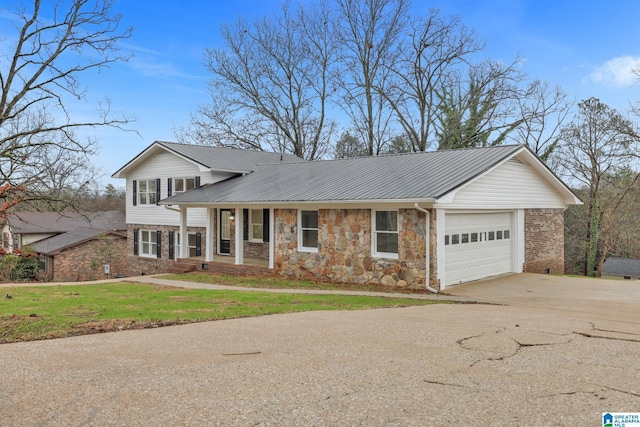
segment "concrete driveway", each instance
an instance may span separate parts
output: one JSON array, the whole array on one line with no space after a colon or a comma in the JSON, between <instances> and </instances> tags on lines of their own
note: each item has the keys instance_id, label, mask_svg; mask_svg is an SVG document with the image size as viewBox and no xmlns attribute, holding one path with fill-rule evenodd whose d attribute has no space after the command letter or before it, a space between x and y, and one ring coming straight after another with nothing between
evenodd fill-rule
<instances>
[{"instance_id":1,"label":"concrete driveway","mask_svg":"<svg viewBox=\"0 0 640 427\"><path fill-rule=\"evenodd\" d=\"M0 425L81 426L126 425L164 426L169 425L317 425L397 426L452 425L496 426L601 425L602 411L638 411L640 407L640 301L636 289L629 282L605 282L523 274L453 288L448 291L498 304L464 304L341 312L313 312L240 319L0 346Z\"/></svg>"}]
</instances>

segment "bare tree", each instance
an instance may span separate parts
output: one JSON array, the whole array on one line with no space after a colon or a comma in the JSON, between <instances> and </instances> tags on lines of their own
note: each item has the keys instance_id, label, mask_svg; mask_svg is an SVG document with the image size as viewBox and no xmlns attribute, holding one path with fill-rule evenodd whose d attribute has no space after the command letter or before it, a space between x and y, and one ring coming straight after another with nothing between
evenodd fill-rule
<instances>
[{"instance_id":1,"label":"bare tree","mask_svg":"<svg viewBox=\"0 0 640 427\"><path fill-rule=\"evenodd\" d=\"M440 99L438 95L441 91L442 84L457 66L464 66L468 64L473 54L482 50L485 46L478 38L473 30L469 30L463 25L458 17L443 17L438 10L430 10L429 15L426 19L418 18L411 21L409 37L400 48L400 58L390 69L391 81L387 89L379 92L387 99L399 122L413 151L424 151L430 148L434 138L432 126L439 112Z\"/></svg>"},{"instance_id":2,"label":"bare tree","mask_svg":"<svg viewBox=\"0 0 640 427\"><path fill-rule=\"evenodd\" d=\"M394 69L399 53L398 45L403 32L406 28L409 5L409 0L337 0L341 22L340 35L344 68L339 74L339 83L342 93L342 101L341 105L351 120L352 129L358 139L364 141L369 155L376 155L381 153L389 139L390 127L393 112L383 94L388 90L389 70Z\"/></svg>"},{"instance_id":3,"label":"bare tree","mask_svg":"<svg viewBox=\"0 0 640 427\"><path fill-rule=\"evenodd\" d=\"M111 118L108 100L100 107L95 120L79 120L69 112L70 102L85 98L86 92L79 79L82 73L103 68L128 58L118 53L117 42L131 35L131 29L120 29L120 16L111 14L111 2L106 0L74 0L54 2L50 8L45 8L40 0L35 0L30 5L18 5L14 11L1 10L14 18L16 34L1 41L0 50L6 53L6 60L0 61L0 85L2 89L0 100L0 180L23 189L24 200L45 199L52 196L48 193L37 191L40 185L47 180L45 173L52 172L43 164L37 164L53 152L61 163L68 156L91 155L97 143L93 138L79 138L79 130L103 126L122 127L130 121L127 117Z\"/></svg>"},{"instance_id":4,"label":"bare tree","mask_svg":"<svg viewBox=\"0 0 640 427\"><path fill-rule=\"evenodd\" d=\"M586 244L584 275L600 275L602 266L610 247L611 231L621 206L638 181L640 174L632 168L636 165L640 145L640 137L635 124L594 97L578 103L579 111L573 121L562 129L557 150L563 172L569 181L585 188L587 211L587 222L584 226L584 240Z\"/></svg>"},{"instance_id":5,"label":"bare tree","mask_svg":"<svg viewBox=\"0 0 640 427\"><path fill-rule=\"evenodd\" d=\"M213 77L209 87L211 103L201 107L192 117L191 127L178 133L179 139L200 143L240 148L286 152L308 159L315 159L325 155L331 144L336 125L327 115L328 100L331 94L329 73L333 64L337 47L329 9L323 5L298 10L293 15L289 4L284 4L281 14L251 23L242 20L221 29L225 48L208 49L206 53L207 66Z\"/></svg>"}]
</instances>

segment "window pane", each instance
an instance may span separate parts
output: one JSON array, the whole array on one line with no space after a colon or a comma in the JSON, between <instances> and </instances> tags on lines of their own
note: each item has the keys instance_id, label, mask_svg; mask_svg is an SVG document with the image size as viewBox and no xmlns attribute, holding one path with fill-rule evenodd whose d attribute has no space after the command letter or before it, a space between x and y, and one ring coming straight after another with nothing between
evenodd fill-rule
<instances>
[{"instance_id":1,"label":"window pane","mask_svg":"<svg viewBox=\"0 0 640 427\"><path fill-rule=\"evenodd\" d=\"M156 232L153 232L149 231L149 241L154 244L157 243L157 236Z\"/></svg>"},{"instance_id":2,"label":"window pane","mask_svg":"<svg viewBox=\"0 0 640 427\"><path fill-rule=\"evenodd\" d=\"M156 204L156 193L149 193L149 203L147 204Z\"/></svg>"},{"instance_id":3,"label":"window pane","mask_svg":"<svg viewBox=\"0 0 640 427\"><path fill-rule=\"evenodd\" d=\"M450 237L449 235L445 235L445 245L449 245L450 243Z\"/></svg>"},{"instance_id":4,"label":"window pane","mask_svg":"<svg viewBox=\"0 0 640 427\"><path fill-rule=\"evenodd\" d=\"M452 243L453 245L458 244L459 244L459 236L458 234L454 234L453 236L452 234Z\"/></svg>"},{"instance_id":5,"label":"window pane","mask_svg":"<svg viewBox=\"0 0 640 427\"><path fill-rule=\"evenodd\" d=\"M393 233L377 233L377 245L376 250L377 252L396 253L398 252L398 235Z\"/></svg>"},{"instance_id":6,"label":"window pane","mask_svg":"<svg viewBox=\"0 0 640 427\"><path fill-rule=\"evenodd\" d=\"M176 179L174 179L174 191L177 192L183 192L184 190L184 180L180 178Z\"/></svg>"},{"instance_id":7,"label":"window pane","mask_svg":"<svg viewBox=\"0 0 640 427\"><path fill-rule=\"evenodd\" d=\"M189 178L187 179L186 180L186 190L189 190L195 188L195 179L193 178Z\"/></svg>"},{"instance_id":8,"label":"window pane","mask_svg":"<svg viewBox=\"0 0 640 427\"><path fill-rule=\"evenodd\" d=\"M509 239L510 237L510 230L504 230L504 235L503 233L504 239Z\"/></svg>"},{"instance_id":9,"label":"window pane","mask_svg":"<svg viewBox=\"0 0 640 427\"><path fill-rule=\"evenodd\" d=\"M493 241L491 240L495 240L495 233L494 231L490 231L488 234L488 240Z\"/></svg>"},{"instance_id":10,"label":"window pane","mask_svg":"<svg viewBox=\"0 0 640 427\"><path fill-rule=\"evenodd\" d=\"M261 210L255 210L255 209L250 211L251 213L251 223L255 224L258 223L262 224L263 220L262 215L263 217L263 211Z\"/></svg>"},{"instance_id":11,"label":"window pane","mask_svg":"<svg viewBox=\"0 0 640 427\"><path fill-rule=\"evenodd\" d=\"M139 183L139 187L138 191L141 192L146 192L147 190L147 182L145 181L140 181Z\"/></svg>"},{"instance_id":12,"label":"window pane","mask_svg":"<svg viewBox=\"0 0 640 427\"><path fill-rule=\"evenodd\" d=\"M256 224L252 225L252 238L258 240L262 239L263 237L263 228L262 224Z\"/></svg>"},{"instance_id":13,"label":"window pane","mask_svg":"<svg viewBox=\"0 0 640 427\"><path fill-rule=\"evenodd\" d=\"M141 193L139 194L140 204L146 204L147 202L146 193Z\"/></svg>"},{"instance_id":14,"label":"window pane","mask_svg":"<svg viewBox=\"0 0 640 427\"><path fill-rule=\"evenodd\" d=\"M195 247L196 245L196 234L190 234L192 233L188 234L188 245L191 246Z\"/></svg>"},{"instance_id":15,"label":"window pane","mask_svg":"<svg viewBox=\"0 0 640 427\"><path fill-rule=\"evenodd\" d=\"M500 230L496 232L496 236L497 240L501 240L503 237L503 232Z\"/></svg>"},{"instance_id":16,"label":"window pane","mask_svg":"<svg viewBox=\"0 0 640 427\"><path fill-rule=\"evenodd\" d=\"M477 242L478 240L478 233L471 233L470 238L471 240L469 241L473 242Z\"/></svg>"},{"instance_id":17,"label":"window pane","mask_svg":"<svg viewBox=\"0 0 640 427\"><path fill-rule=\"evenodd\" d=\"M376 211L376 231L397 231L398 229L397 211Z\"/></svg>"},{"instance_id":18,"label":"window pane","mask_svg":"<svg viewBox=\"0 0 640 427\"><path fill-rule=\"evenodd\" d=\"M318 227L318 212L316 211L302 211L301 214L301 227L304 228L312 228L317 229Z\"/></svg>"},{"instance_id":19,"label":"window pane","mask_svg":"<svg viewBox=\"0 0 640 427\"><path fill-rule=\"evenodd\" d=\"M149 183L148 184L149 192L155 192L156 190L156 182L155 180L151 180L147 182Z\"/></svg>"},{"instance_id":20,"label":"window pane","mask_svg":"<svg viewBox=\"0 0 640 427\"><path fill-rule=\"evenodd\" d=\"M302 230L302 241L303 239L302 246L305 247L313 247L313 248L317 247L318 243L318 234L317 230Z\"/></svg>"},{"instance_id":21,"label":"window pane","mask_svg":"<svg viewBox=\"0 0 640 427\"><path fill-rule=\"evenodd\" d=\"M469 235L466 233L461 235L461 243L468 243L469 241Z\"/></svg>"},{"instance_id":22,"label":"window pane","mask_svg":"<svg viewBox=\"0 0 640 427\"><path fill-rule=\"evenodd\" d=\"M143 243L142 246L142 253L144 254L148 254L150 253L149 248L149 244L147 243Z\"/></svg>"}]
</instances>

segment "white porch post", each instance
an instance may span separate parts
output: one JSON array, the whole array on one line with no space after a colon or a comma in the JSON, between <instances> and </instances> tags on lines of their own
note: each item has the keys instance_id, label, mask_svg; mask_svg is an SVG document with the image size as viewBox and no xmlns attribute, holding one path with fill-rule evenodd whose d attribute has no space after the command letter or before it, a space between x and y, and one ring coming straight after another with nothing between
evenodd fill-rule
<instances>
[{"instance_id":1,"label":"white porch post","mask_svg":"<svg viewBox=\"0 0 640 427\"><path fill-rule=\"evenodd\" d=\"M187 223L187 208L183 206L180 206L180 224L179 228L180 230L180 243L179 241L180 249L180 253L178 258L188 258L188 246Z\"/></svg>"},{"instance_id":2,"label":"white porch post","mask_svg":"<svg viewBox=\"0 0 640 427\"><path fill-rule=\"evenodd\" d=\"M243 209L240 207L236 207L234 216L235 226L235 265L242 265L244 261L243 260L243 226L244 228L243 221L244 220Z\"/></svg>"},{"instance_id":3,"label":"white porch post","mask_svg":"<svg viewBox=\"0 0 640 427\"><path fill-rule=\"evenodd\" d=\"M215 242L215 219L214 208L207 208L206 218L205 247L206 256L205 261L213 261L214 248Z\"/></svg>"},{"instance_id":4,"label":"white porch post","mask_svg":"<svg viewBox=\"0 0 640 427\"><path fill-rule=\"evenodd\" d=\"M275 225L274 208L269 208L269 269L274 269L275 247Z\"/></svg>"}]
</instances>

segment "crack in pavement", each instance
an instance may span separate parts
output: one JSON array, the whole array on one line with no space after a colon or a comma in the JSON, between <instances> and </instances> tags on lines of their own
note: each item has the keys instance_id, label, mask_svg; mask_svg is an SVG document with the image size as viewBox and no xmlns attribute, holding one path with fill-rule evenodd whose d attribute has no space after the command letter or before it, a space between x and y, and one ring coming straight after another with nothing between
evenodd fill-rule
<instances>
[{"instance_id":1,"label":"crack in pavement","mask_svg":"<svg viewBox=\"0 0 640 427\"><path fill-rule=\"evenodd\" d=\"M433 380L423 379L424 382L431 384L446 386L456 387L463 388L467 388L467 387L462 385L451 383L447 383Z\"/></svg>"},{"instance_id":2,"label":"crack in pavement","mask_svg":"<svg viewBox=\"0 0 640 427\"><path fill-rule=\"evenodd\" d=\"M609 386L604 385L600 384L594 383L593 384L608 390L617 392L633 396L638 397L640 398L640 394L632 391L628 391L614 388Z\"/></svg>"},{"instance_id":3,"label":"crack in pavement","mask_svg":"<svg viewBox=\"0 0 640 427\"><path fill-rule=\"evenodd\" d=\"M589 338L599 339L603 339L629 342L640 343L640 339L629 339L625 338L613 337L601 335L590 334L585 332L582 332L574 331L574 335L575 334Z\"/></svg>"}]
</instances>

